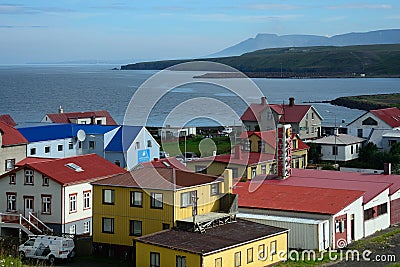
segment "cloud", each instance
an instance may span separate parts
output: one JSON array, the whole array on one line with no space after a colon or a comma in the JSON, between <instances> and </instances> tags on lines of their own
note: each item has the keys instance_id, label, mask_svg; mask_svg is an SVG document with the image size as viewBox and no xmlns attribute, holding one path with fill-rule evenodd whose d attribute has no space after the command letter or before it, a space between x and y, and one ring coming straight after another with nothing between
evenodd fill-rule
<instances>
[{"instance_id":1,"label":"cloud","mask_svg":"<svg viewBox=\"0 0 400 267\"><path fill-rule=\"evenodd\" d=\"M346 19L346 17L344 16L337 16L333 17L329 17L321 18L320 20L325 22L329 22L340 21Z\"/></svg>"},{"instance_id":2,"label":"cloud","mask_svg":"<svg viewBox=\"0 0 400 267\"><path fill-rule=\"evenodd\" d=\"M280 20L278 21L291 20L299 17L301 16L295 15L277 15L273 16L257 15L246 15L238 16L234 15L218 14L193 14L188 17L196 20L207 21L232 22L232 21L247 22L260 22L268 20Z\"/></svg>"},{"instance_id":3,"label":"cloud","mask_svg":"<svg viewBox=\"0 0 400 267\"><path fill-rule=\"evenodd\" d=\"M328 8L333 9L392 9L392 6L387 4L365 4L355 5L350 4L346 5L340 5L328 6Z\"/></svg>"},{"instance_id":4,"label":"cloud","mask_svg":"<svg viewBox=\"0 0 400 267\"><path fill-rule=\"evenodd\" d=\"M0 25L0 28L48 28L48 26L40 25L22 25L24 26L18 25Z\"/></svg>"},{"instance_id":5,"label":"cloud","mask_svg":"<svg viewBox=\"0 0 400 267\"><path fill-rule=\"evenodd\" d=\"M248 9L261 10L290 10L302 8L300 6L287 4L253 4L251 5L244 5L243 7Z\"/></svg>"},{"instance_id":6,"label":"cloud","mask_svg":"<svg viewBox=\"0 0 400 267\"><path fill-rule=\"evenodd\" d=\"M52 7L35 7L22 5L12 4L0 4L0 14L17 14L15 15L22 14L30 14L51 13L61 13L74 12L74 10L66 8Z\"/></svg>"}]
</instances>

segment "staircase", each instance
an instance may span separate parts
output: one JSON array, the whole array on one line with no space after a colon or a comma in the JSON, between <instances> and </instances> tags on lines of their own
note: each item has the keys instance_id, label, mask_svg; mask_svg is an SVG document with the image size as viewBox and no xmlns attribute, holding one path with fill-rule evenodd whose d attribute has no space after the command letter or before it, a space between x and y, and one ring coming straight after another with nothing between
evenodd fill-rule
<instances>
[{"instance_id":1,"label":"staircase","mask_svg":"<svg viewBox=\"0 0 400 267\"><path fill-rule=\"evenodd\" d=\"M0 213L0 228L14 228L19 229L29 235L37 235L41 234L52 235L53 230L47 226L35 216L30 212L28 218L26 218L21 214L16 214Z\"/></svg>"}]
</instances>

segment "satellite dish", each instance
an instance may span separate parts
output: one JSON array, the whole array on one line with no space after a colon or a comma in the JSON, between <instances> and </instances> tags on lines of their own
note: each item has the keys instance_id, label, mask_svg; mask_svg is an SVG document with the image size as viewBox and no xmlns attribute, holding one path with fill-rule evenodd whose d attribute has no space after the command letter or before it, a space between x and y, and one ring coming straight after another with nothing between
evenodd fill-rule
<instances>
[{"instance_id":1,"label":"satellite dish","mask_svg":"<svg viewBox=\"0 0 400 267\"><path fill-rule=\"evenodd\" d=\"M78 129L77 135L77 139L82 142L83 141L85 140L86 136L86 134L84 130L80 129L79 131Z\"/></svg>"}]
</instances>

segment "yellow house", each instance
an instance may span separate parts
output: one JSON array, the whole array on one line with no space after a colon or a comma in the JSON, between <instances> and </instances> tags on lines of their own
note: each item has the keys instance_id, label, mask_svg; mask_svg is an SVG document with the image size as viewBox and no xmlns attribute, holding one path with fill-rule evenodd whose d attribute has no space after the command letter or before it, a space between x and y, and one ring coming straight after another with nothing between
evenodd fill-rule
<instances>
[{"instance_id":1,"label":"yellow house","mask_svg":"<svg viewBox=\"0 0 400 267\"><path fill-rule=\"evenodd\" d=\"M264 225L244 220L239 220L213 228L207 230L203 233L184 231L172 229L141 237L137 239L136 248L136 267L158 266L197 267L234 267L241 266L258 267L274 264L287 259L288 230L286 229Z\"/></svg>"},{"instance_id":2,"label":"yellow house","mask_svg":"<svg viewBox=\"0 0 400 267\"><path fill-rule=\"evenodd\" d=\"M107 254L111 256L127 256L134 255L135 239L140 236L157 232L177 226L178 222L187 227L202 231L210 221L218 223L219 220L231 220L235 218L237 207L237 198L231 194L232 182L232 176L230 170L224 173L225 179L171 168L139 167L130 172L108 178L92 183L93 187L93 241L96 254ZM193 213L198 217L193 225ZM236 206L236 210L231 208Z\"/></svg>"},{"instance_id":3,"label":"yellow house","mask_svg":"<svg viewBox=\"0 0 400 267\"><path fill-rule=\"evenodd\" d=\"M310 147L306 144L300 139L298 134L293 133L292 136L292 160L291 167L294 168L306 168L308 163L308 152Z\"/></svg>"}]
</instances>

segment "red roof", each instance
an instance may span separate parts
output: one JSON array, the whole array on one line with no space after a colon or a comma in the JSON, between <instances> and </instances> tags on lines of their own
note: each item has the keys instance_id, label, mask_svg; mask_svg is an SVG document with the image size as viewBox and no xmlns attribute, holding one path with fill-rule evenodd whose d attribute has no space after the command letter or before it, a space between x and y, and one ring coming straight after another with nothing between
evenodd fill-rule
<instances>
[{"instance_id":1,"label":"red roof","mask_svg":"<svg viewBox=\"0 0 400 267\"><path fill-rule=\"evenodd\" d=\"M299 122L303 119L307 112L312 106L310 105L302 105L270 104L266 105L262 104L251 104L246 110L240 118L243 121L252 121L256 122L261 120L261 112L269 106L274 112L281 116L279 122Z\"/></svg>"},{"instance_id":2,"label":"red roof","mask_svg":"<svg viewBox=\"0 0 400 267\"><path fill-rule=\"evenodd\" d=\"M216 162L229 163L240 165L252 165L261 162L269 161L274 159L276 155L272 154L263 153L255 152L246 152L242 151L241 153L241 157L240 158L236 158L235 154L225 154L214 156L196 159L197 160L193 160L193 162L201 162L205 161L207 162L212 161Z\"/></svg>"},{"instance_id":3,"label":"red roof","mask_svg":"<svg viewBox=\"0 0 400 267\"><path fill-rule=\"evenodd\" d=\"M29 142L26 139L18 130L11 126L5 123L0 121L0 133L2 137L2 146L8 146L26 144Z\"/></svg>"},{"instance_id":4,"label":"red roof","mask_svg":"<svg viewBox=\"0 0 400 267\"><path fill-rule=\"evenodd\" d=\"M26 165L24 164L28 164L38 162L48 161L52 161L55 159L53 158L48 158L32 157L28 157L20 161L15 164L15 167L20 167Z\"/></svg>"},{"instance_id":5,"label":"red roof","mask_svg":"<svg viewBox=\"0 0 400 267\"><path fill-rule=\"evenodd\" d=\"M50 119L53 123L71 123L70 119L71 120L74 119L83 118L102 117L106 117L106 125L118 125L115 121L111 116L108 111L104 110L99 110L101 111L92 111L80 112L60 113L46 114Z\"/></svg>"},{"instance_id":6,"label":"red roof","mask_svg":"<svg viewBox=\"0 0 400 267\"><path fill-rule=\"evenodd\" d=\"M234 193L239 195L239 207L277 210L326 214L336 214L349 205L358 199L363 196L364 192L355 190L325 189L313 187L291 186L285 186L261 183L255 185L250 182L242 182L237 184L233 190Z\"/></svg>"},{"instance_id":7,"label":"red roof","mask_svg":"<svg viewBox=\"0 0 400 267\"><path fill-rule=\"evenodd\" d=\"M305 143L304 143L296 133L292 133L292 139L296 138L297 140L297 148L295 149L292 150L295 151L296 151L308 149L311 148Z\"/></svg>"},{"instance_id":8,"label":"red roof","mask_svg":"<svg viewBox=\"0 0 400 267\"><path fill-rule=\"evenodd\" d=\"M95 154L89 154L80 156L66 158L47 160L42 160L36 161L32 158L32 162L27 161L24 165L13 170L10 172L16 172L23 168L30 168L54 180L63 185L78 183L81 183L85 181L91 181L117 174L126 172L127 171L109 161ZM84 171L76 171L65 165L72 163L80 167ZM9 172L0 176L1 178L11 173Z\"/></svg>"},{"instance_id":9,"label":"red roof","mask_svg":"<svg viewBox=\"0 0 400 267\"><path fill-rule=\"evenodd\" d=\"M178 169L168 168L140 167L131 171L94 182L93 184L98 185L118 186L125 187L130 187L151 189L172 190L214 182L218 180L219 177L184 171Z\"/></svg>"},{"instance_id":10,"label":"red roof","mask_svg":"<svg viewBox=\"0 0 400 267\"><path fill-rule=\"evenodd\" d=\"M3 122L7 124L12 127L15 127L17 124L12 118L9 114L3 114L5 115L0 115L0 122Z\"/></svg>"},{"instance_id":11,"label":"red roof","mask_svg":"<svg viewBox=\"0 0 400 267\"><path fill-rule=\"evenodd\" d=\"M303 169L292 169L292 175L288 178L284 180L279 180L275 179L269 180L265 180L265 175L259 175L253 178L254 181L263 181L263 183L268 184L287 186L299 186L307 188L310 187L315 187L329 189L358 190L365 192L363 203L367 203L385 190L390 188L391 184L383 182L382 183L365 181L361 182L350 178L355 177L360 175L360 173L350 172L343 172L323 170Z\"/></svg>"},{"instance_id":12,"label":"red roof","mask_svg":"<svg viewBox=\"0 0 400 267\"><path fill-rule=\"evenodd\" d=\"M181 162L176 158L174 157L167 157L169 158L165 158L149 161L151 162L144 162L140 164L144 167L164 168L168 168L171 167L175 169L179 169L185 171L190 171L188 172L192 171L189 169Z\"/></svg>"},{"instance_id":13,"label":"red roof","mask_svg":"<svg viewBox=\"0 0 400 267\"><path fill-rule=\"evenodd\" d=\"M394 108L379 109L375 110L370 110L370 112L392 127L393 128L400 127L400 109L396 107L392 107Z\"/></svg>"}]
</instances>

